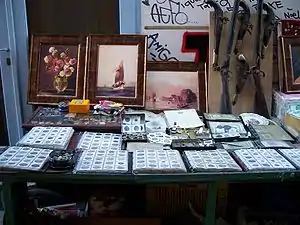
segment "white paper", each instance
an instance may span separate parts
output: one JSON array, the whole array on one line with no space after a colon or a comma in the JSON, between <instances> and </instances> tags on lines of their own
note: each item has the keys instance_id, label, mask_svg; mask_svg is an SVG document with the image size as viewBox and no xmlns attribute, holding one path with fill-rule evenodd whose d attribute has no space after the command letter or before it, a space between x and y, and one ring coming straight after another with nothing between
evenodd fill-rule
<instances>
[{"instance_id":1,"label":"white paper","mask_svg":"<svg viewBox=\"0 0 300 225\"><path fill-rule=\"evenodd\" d=\"M204 126L204 124L200 118L199 117L195 109L189 109L185 110L174 110L164 111L168 125L170 126L168 127L172 127L175 125L176 127L185 128L194 128Z\"/></svg>"}]
</instances>

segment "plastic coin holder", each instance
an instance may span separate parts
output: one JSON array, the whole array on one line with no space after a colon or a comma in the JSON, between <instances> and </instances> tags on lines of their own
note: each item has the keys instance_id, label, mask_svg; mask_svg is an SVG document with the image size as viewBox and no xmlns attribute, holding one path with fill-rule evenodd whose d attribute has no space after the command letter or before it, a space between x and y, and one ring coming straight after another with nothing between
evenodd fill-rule
<instances>
[{"instance_id":1,"label":"plastic coin holder","mask_svg":"<svg viewBox=\"0 0 300 225\"><path fill-rule=\"evenodd\" d=\"M126 151L104 150L87 150L82 153L82 154L79 159L75 168L75 172L78 173L124 173L128 172L129 168L128 167L128 154Z\"/></svg>"},{"instance_id":2,"label":"plastic coin holder","mask_svg":"<svg viewBox=\"0 0 300 225\"><path fill-rule=\"evenodd\" d=\"M186 169L183 162L179 152L176 150L136 150L133 154L133 172L136 173L175 173L186 172Z\"/></svg>"},{"instance_id":3,"label":"plastic coin holder","mask_svg":"<svg viewBox=\"0 0 300 225\"><path fill-rule=\"evenodd\" d=\"M287 160L275 150L273 149L243 149L241 150L235 150L234 153L238 161L244 166L246 170L252 171L265 170L292 170L296 168Z\"/></svg>"},{"instance_id":4,"label":"plastic coin holder","mask_svg":"<svg viewBox=\"0 0 300 225\"><path fill-rule=\"evenodd\" d=\"M144 133L146 132L145 125L145 115L143 114L129 114L125 115L123 120L122 123L122 133Z\"/></svg>"},{"instance_id":5,"label":"plastic coin holder","mask_svg":"<svg viewBox=\"0 0 300 225\"><path fill-rule=\"evenodd\" d=\"M184 155L191 170L191 171L195 172L208 171L243 171L240 167L230 155L226 150L220 149L216 149L218 150L200 151L184 151Z\"/></svg>"},{"instance_id":6,"label":"plastic coin holder","mask_svg":"<svg viewBox=\"0 0 300 225\"><path fill-rule=\"evenodd\" d=\"M4 168L20 169L37 171L43 168L48 159L49 155L52 150L48 149L44 149L27 147L18 147L14 146L16 147L11 147L6 150L1 156L0 154L0 166Z\"/></svg>"},{"instance_id":7,"label":"plastic coin holder","mask_svg":"<svg viewBox=\"0 0 300 225\"><path fill-rule=\"evenodd\" d=\"M294 166L298 169L300 169L300 149L279 149L278 151L285 157L290 161L292 162Z\"/></svg>"},{"instance_id":8,"label":"plastic coin holder","mask_svg":"<svg viewBox=\"0 0 300 225\"><path fill-rule=\"evenodd\" d=\"M152 133L149 133L147 136L148 140L150 143L154 143L166 145L171 145L172 141L172 136L169 135L162 132L156 132Z\"/></svg>"},{"instance_id":9,"label":"plastic coin holder","mask_svg":"<svg viewBox=\"0 0 300 225\"><path fill-rule=\"evenodd\" d=\"M19 146L29 146L33 147L50 148L65 150L67 147L71 139L74 132L74 129L70 127L34 127L31 131L26 134L17 144Z\"/></svg>"},{"instance_id":10,"label":"plastic coin holder","mask_svg":"<svg viewBox=\"0 0 300 225\"><path fill-rule=\"evenodd\" d=\"M121 149L122 142L122 138L121 134L106 133L86 132L82 135L82 136L76 148L78 150L93 150L95 151L100 149L103 150L113 150L117 151Z\"/></svg>"}]
</instances>

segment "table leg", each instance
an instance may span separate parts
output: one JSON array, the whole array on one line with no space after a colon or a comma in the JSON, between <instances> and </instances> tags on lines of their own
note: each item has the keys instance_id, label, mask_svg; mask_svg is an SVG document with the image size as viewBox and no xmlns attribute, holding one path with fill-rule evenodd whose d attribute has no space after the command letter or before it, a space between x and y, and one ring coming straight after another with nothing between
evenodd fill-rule
<instances>
[{"instance_id":1,"label":"table leg","mask_svg":"<svg viewBox=\"0 0 300 225\"><path fill-rule=\"evenodd\" d=\"M216 182L214 182L208 184L208 192L206 202L205 216L204 221L204 225L215 225L216 220L215 216L217 199L217 188L218 186Z\"/></svg>"},{"instance_id":2,"label":"table leg","mask_svg":"<svg viewBox=\"0 0 300 225\"><path fill-rule=\"evenodd\" d=\"M3 182L2 199L3 199L5 214L5 224L8 225L13 225L24 224L24 209L27 196L27 186L25 181L25 183L21 182L16 183L12 182Z\"/></svg>"}]
</instances>

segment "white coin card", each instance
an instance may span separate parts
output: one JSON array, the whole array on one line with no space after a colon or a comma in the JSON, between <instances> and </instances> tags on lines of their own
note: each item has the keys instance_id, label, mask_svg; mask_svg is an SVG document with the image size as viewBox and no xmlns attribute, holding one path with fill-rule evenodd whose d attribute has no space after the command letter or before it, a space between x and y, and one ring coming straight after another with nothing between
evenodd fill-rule
<instances>
[{"instance_id":1,"label":"white coin card","mask_svg":"<svg viewBox=\"0 0 300 225\"><path fill-rule=\"evenodd\" d=\"M179 152L176 150L136 150L133 154L133 172L136 173L174 173L187 172L187 171L184 164Z\"/></svg>"},{"instance_id":2,"label":"white coin card","mask_svg":"<svg viewBox=\"0 0 300 225\"><path fill-rule=\"evenodd\" d=\"M75 130L71 127L33 127L22 139L21 138L17 144L19 146L27 146L45 148L52 148L61 150L65 150L67 148L70 141Z\"/></svg>"},{"instance_id":3,"label":"white coin card","mask_svg":"<svg viewBox=\"0 0 300 225\"><path fill-rule=\"evenodd\" d=\"M166 134L162 132L155 132L151 133L148 133L147 137L149 142L152 143L154 143L166 145L171 145L172 141L173 138L177 138L176 137Z\"/></svg>"},{"instance_id":4,"label":"white coin card","mask_svg":"<svg viewBox=\"0 0 300 225\"><path fill-rule=\"evenodd\" d=\"M190 168L193 172L210 171L243 171L240 167L225 149L218 149L216 150L200 151L184 151L184 154L190 167Z\"/></svg>"},{"instance_id":5,"label":"white coin card","mask_svg":"<svg viewBox=\"0 0 300 225\"><path fill-rule=\"evenodd\" d=\"M48 161L49 155L52 151L51 149L47 149L35 148L28 147L12 146L14 147L9 147L4 153L0 155L0 166L3 168L10 168L14 169L31 170L36 171L41 170L47 161Z\"/></svg>"},{"instance_id":6,"label":"white coin card","mask_svg":"<svg viewBox=\"0 0 300 225\"><path fill-rule=\"evenodd\" d=\"M299 169L300 169L300 149L279 149L278 151L283 155L290 161Z\"/></svg>"},{"instance_id":7,"label":"white coin card","mask_svg":"<svg viewBox=\"0 0 300 225\"><path fill-rule=\"evenodd\" d=\"M76 148L78 150L112 150L116 151L121 150L122 141L122 137L121 134L106 133L88 132L84 132Z\"/></svg>"},{"instance_id":8,"label":"white coin card","mask_svg":"<svg viewBox=\"0 0 300 225\"><path fill-rule=\"evenodd\" d=\"M246 169L251 171L266 170L292 170L296 168L287 160L275 150L273 149L241 149L243 150L238 150L234 151L235 154L237 158L245 168Z\"/></svg>"},{"instance_id":9,"label":"white coin card","mask_svg":"<svg viewBox=\"0 0 300 225\"><path fill-rule=\"evenodd\" d=\"M91 149L84 151L80 157L76 165L74 172L77 173L124 173L128 172L129 169L128 164L128 152L120 150L121 151L107 150L103 150L99 149L95 150L94 149Z\"/></svg>"},{"instance_id":10,"label":"white coin card","mask_svg":"<svg viewBox=\"0 0 300 225\"><path fill-rule=\"evenodd\" d=\"M145 114L128 114L124 116L124 118L122 122L122 133L142 133L146 132L145 123Z\"/></svg>"}]
</instances>

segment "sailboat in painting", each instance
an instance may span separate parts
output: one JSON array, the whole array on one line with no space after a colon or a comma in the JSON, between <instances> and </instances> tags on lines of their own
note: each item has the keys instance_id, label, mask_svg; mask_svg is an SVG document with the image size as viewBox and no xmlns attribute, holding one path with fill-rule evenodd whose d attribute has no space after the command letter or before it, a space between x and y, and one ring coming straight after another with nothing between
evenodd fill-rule
<instances>
[{"instance_id":1,"label":"sailboat in painting","mask_svg":"<svg viewBox=\"0 0 300 225\"><path fill-rule=\"evenodd\" d=\"M112 86L113 90L123 90L125 85L124 76L124 69L123 60L122 60L117 67L114 72L115 78L115 82Z\"/></svg>"}]
</instances>

